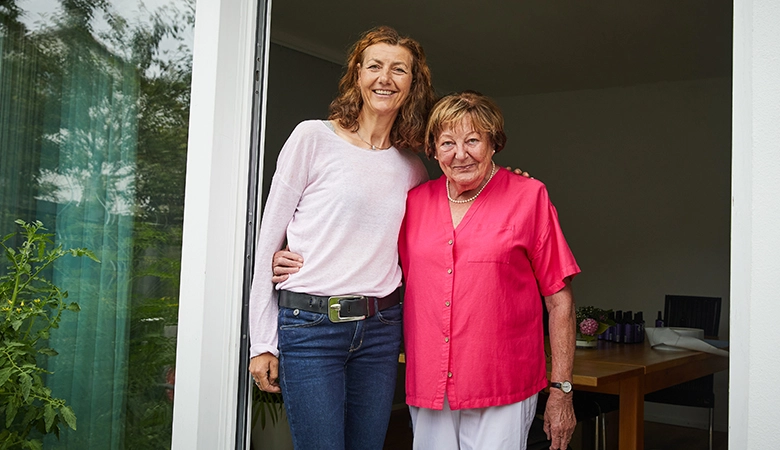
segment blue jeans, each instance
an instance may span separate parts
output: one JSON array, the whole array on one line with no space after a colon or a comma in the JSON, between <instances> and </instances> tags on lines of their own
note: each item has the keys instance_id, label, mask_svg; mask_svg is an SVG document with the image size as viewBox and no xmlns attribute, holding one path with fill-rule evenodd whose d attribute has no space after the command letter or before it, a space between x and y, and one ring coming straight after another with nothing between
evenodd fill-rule
<instances>
[{"instance_id":1,"label":"blue jeans","mask_svg":"<svg viewBox=\"0 0 780 450\"><path fill-rule=\"evenodd\" d=\"M333 323L323 314L285 308L279 310L280 383L295 450L363 450L382 449L389 421L396 382L398 358L402 334L401 305L396 305L362 321Z\"/></svg>"}]
</instances>

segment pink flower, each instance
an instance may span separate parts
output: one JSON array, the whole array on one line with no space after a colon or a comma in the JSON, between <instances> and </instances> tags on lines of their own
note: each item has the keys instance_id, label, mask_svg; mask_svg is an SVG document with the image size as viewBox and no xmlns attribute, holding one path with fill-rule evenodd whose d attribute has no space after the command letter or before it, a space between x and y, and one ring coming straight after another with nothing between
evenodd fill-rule
<instances>
[{"instance_id":1,"label":"pink flower","mask_svg":"<svg viewBox=\"0 0 780 450\"><path fill-rule=\"evenodd\" d=\"M599 327L598 323L595 319L587 318L582 321L579 326L580 332L584 335L592 336L595 335Z\"/></svg>"}]
</instances>

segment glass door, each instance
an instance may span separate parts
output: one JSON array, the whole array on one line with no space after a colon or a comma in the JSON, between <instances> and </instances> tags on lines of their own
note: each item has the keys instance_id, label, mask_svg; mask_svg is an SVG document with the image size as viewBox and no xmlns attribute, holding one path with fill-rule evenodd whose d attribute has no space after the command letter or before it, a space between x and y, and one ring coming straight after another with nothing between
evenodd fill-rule
<instances>
[{"instance_id":1,"label":"glass door","mask_svg":"<svg viewBox=\"0 0 780 450\"><path fill-rule=\"evenodd\" d=\"M0 237L20 230L16 219L29 223L40 221L50 234L54 245L92 250L100 263L87 258L61 257L41 275L68 293L67 301L80 305L62 313L60 325L41 339L39 347L49 349L37 355L41 378L53 397L64 400L75 416L76 430L61 421L59 439L35 429L21 438L44 441L46 448L154 449L170 448L185 176L192 67L192 35L195 0L142 2L134 0L8 0L0 8ZM16 406L0 408L0 420L6 429L22 435L32 419L25 411L46 410L46 404L23 395L12 397L9 383L25 384L23 375L9 370L9 378L0 390L0 404ZM13 363L0 342L0 373ZM0 320L9 321L22 299L0 315ZM7 239L7 247L21 246L21 236ZM6 262L2 262L0 274L7 274Z\"/></svg>"}]
</instances>

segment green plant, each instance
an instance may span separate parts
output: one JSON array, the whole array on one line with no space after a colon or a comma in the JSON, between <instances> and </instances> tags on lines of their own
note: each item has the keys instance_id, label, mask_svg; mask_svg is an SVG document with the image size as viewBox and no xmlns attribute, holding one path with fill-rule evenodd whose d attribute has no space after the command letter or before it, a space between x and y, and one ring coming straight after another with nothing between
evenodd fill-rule
<instances>
[{"instance_id":1,"label":"green plant","mask_svg":"<svg viewBox=\"0 0 780 450\"><path fill-rule=\"evenodd\" d=\"M274 426L278 421L282 413L284 406L281 394L265 392L254 386L252 387L253 395L253 403L252 412L253 412L252 423L253 429L259 419L261 430L265 428L269 417L271 422Z\"/></svg>"},{"instance_id":2,"label":"green plant","mask_svg":"<svg viewBox=\"0 0 780 450\"><path fill-rule=\"evenodd\" d=\"M6 244L16 237L17 233L8 234L0 242L9 263L6 273L0 276L0 429L0 450L11 449L43 449L42 436L52 433L59 437L60 425L64 424L76 430L76 416L64 399L53 397L52 392L44 382L45 375L52 373L40 366L46 357L55 357L58 353L47 345L51 330L58 328L64 310L79 312L79 306L74 302L66 303L68 293L47 279L46 274L56 260L67 255L78 257L86 256L95 261L99 262L93 253L86 249L63 249L62 245L54 246L51 238L41 222L28 223L17 219L23 241L16 249Z\"/></svg>"},{"instance_id":3,"label":"green plant","mask_svg":"<svg viewBox=\"0 0 780 450\"><path fill-rule=\"evenodd\" d=\"M576 319L578 339L582 339L589 342L596 340L598 335L602 334L611 326L615 324L614 320L609 319L609 314L613 310L605 310L591 306L578 307L576 311Z\"/></svg>"}]
</instances>

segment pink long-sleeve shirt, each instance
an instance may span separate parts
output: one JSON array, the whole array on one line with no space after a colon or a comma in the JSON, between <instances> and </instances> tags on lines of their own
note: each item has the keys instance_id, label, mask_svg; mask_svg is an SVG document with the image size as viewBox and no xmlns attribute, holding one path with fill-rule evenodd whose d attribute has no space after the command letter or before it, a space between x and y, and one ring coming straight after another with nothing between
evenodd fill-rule
<instances>
[{"instance_id":1,"label":"pink long-sleeve shirt","mask_svg":"<svg viewBox=\"0 0 780 450\"><path fill-rule=\"evenodd\" d=\"M581 272L561 231L556 211L543 184L536 180L516 176L504 169L500 169L472 205L457 228L453 230L444 177L426 183L409 192L406 214L399 238L399 251L406 282L404 306L404 329L406 360L406 392L408 405L441 410L445 393L452 409L477 408L509 404L524 400L544 388L547 384L543 343L542 302L540 296L554 294L564 287L566 278Z\"/></svg>"},{"instance_id":2,"label":"pink long-sleeve shirt","mask_svg":"<svg viewBox=\"0 0 780 450\"><path fill-rule=\"evenodd\" d=\"M398 233L404 213L407 191L428 179L423 163L418 157L409 151L394 148L378 151L367 150L350 144L337 135L323 121L311 120L300 123L291 134L281 151L262 219L256 250L256 260L250 302L250 321L251 357L267 352L277 355L277 324L278 308L276 291L272 283L272 257L287 238L290 250L303 256L304 264L300 271L275 288L323 296L351 294L384 297L398 288L401 278L397 249Z\"/></svg>"}]
</instances>

